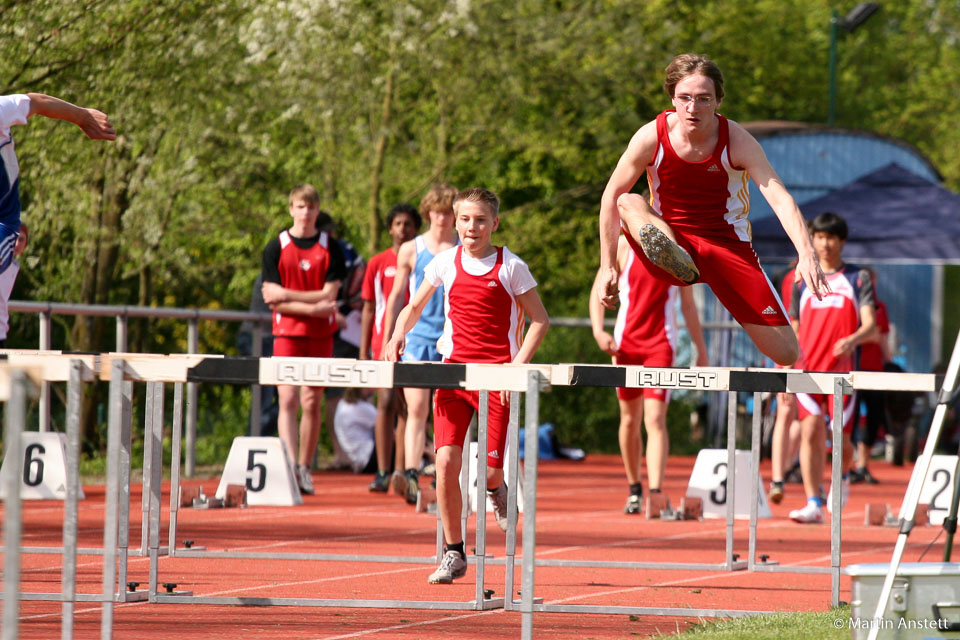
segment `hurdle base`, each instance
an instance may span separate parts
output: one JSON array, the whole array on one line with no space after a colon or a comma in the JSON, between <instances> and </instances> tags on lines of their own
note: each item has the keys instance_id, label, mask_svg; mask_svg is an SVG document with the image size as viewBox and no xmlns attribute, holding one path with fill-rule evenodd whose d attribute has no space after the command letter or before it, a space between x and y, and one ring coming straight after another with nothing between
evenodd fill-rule
<instances>
[{"instance_id":1,"label":"hurdle base","mask_svg":"<svg viewBox=\"0 0 960 640\"><path fill-rule=\"evenodd\" d=\"M148 601L150 597L149 591L144 590L142 591L133 591L135 592L125 591L116 595L115 602L121 603L140 602Z\"/></svg>"}]
</instances>

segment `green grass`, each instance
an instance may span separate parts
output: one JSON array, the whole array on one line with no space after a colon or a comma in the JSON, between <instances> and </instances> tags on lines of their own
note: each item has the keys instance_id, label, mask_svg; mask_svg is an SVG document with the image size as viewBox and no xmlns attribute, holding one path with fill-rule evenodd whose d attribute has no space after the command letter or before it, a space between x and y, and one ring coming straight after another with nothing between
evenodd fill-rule
<instances>
[{"instance_id":1,"label":"green grass","mask_svg":"<svg viewBox=\"0 0 960 640\"><path fill-rule=\"evenodd\" d=\"M675 637L687 640L809 640L847 640L852 636L847 622L850 616L849 606L824 612L798 613L787 613L740 618L696 624L685 632ZM843 621L838 626L837 620Z\"/></svg>"}]
</instances>

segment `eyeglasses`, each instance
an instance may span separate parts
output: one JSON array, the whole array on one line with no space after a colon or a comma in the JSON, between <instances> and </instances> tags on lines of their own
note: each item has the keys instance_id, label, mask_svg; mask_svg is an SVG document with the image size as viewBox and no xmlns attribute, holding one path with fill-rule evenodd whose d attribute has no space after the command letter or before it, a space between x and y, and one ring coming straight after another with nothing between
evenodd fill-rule
<instances>
[{"instance_id":1,"label":"eyeglasses","mask_svg":"<svg viewBox=\"0 0 960 640\"><path fill-rule=\"evenodd\" d=\"M698 106L711 106L714 102L714 97L709 95L703 95L693 96L685 94L678 94L673 97L682 104L687 105L695 101Z\"/></svg>"}]
</instances>

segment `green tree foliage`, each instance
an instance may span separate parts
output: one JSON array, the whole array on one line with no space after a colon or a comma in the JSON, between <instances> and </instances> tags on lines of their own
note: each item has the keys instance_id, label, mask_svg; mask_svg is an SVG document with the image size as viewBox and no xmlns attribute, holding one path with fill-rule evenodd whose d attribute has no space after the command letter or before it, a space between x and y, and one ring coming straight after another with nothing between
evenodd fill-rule
<instances>
[{"instance_id":1,"label":"green tree foliage","mask_svg":"<svg viewBox=\"0 0 960 640\"><path fill-rule=\"evenodd\" d=\"M22 169L24 216L34 233L16 297L86 303L245 308L264 244L287 223L285 194L296 183L312 181L355 245L370 252L386 244L379 218L396 201L417 201L433 181L493 187L503 198L501 241L529 261L551 314L586 316L586 295L598 262L596 214L602 187L633 131L669 104L662 89L662 69L676 53L703 51L719 62L727 77L724 113L739 121L780 119L819 123L826 121L828 31L831 9L850 10L821 0L652 0L642 3L611 0L551 1L417 0L385 3L366 0L86 0L5 0L0 7L0 85L4 92L42 91L108 112L122 135L115 143L89 143L75 127L39 120L15 130ZM936 162L950 187L960 188L959 130L955 125L960 107L960 9L955 2L907 0L884 8L860 29L839 39L838 125L903 138ZM598 392L582 407L556 393L552 416L565 440L595 443L594 433L608 433L616 410L611 393ZM56 334L66 348L99 350L113 347L112 323L61 317ZM177 322L142 321L131 330L131 348L162 352L186 350L186 328ZM589 336L556 331L548 336L542 359L603 361ZM234 328L203 326L201 350L231 352ZM18 318L13 334L31 338L36 330Z\"/></svg>"}]
</instances>

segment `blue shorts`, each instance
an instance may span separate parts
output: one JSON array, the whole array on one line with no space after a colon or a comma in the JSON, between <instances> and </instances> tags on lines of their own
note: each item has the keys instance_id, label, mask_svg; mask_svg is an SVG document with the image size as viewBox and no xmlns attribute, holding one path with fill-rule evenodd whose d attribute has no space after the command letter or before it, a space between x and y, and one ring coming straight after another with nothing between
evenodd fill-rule
<instances>
[{"instance_id":1,"label":"blue shorts","mask_svg":"<svg viewBox=\"0 0 960 640\"><path fill-rule=\"evenodd\" d=\"M438 362L442 360L442 357L437 350L436 345L436 341L430 341L415 337L407 337L404 351L401 357L401 361L406 362Z\"/></svg>"},{"instance_id":2,"label":"blue shorts","mask_svg":"<svg viewBox=\"0 0 960 640\"><path fill-rule=\"evenodd\" d=\"M18 219L14 225L0 223L0 273L6 270L12 262L14 257L14 252L20 232L20 223Z\"/></svg>"}]
</instances>

